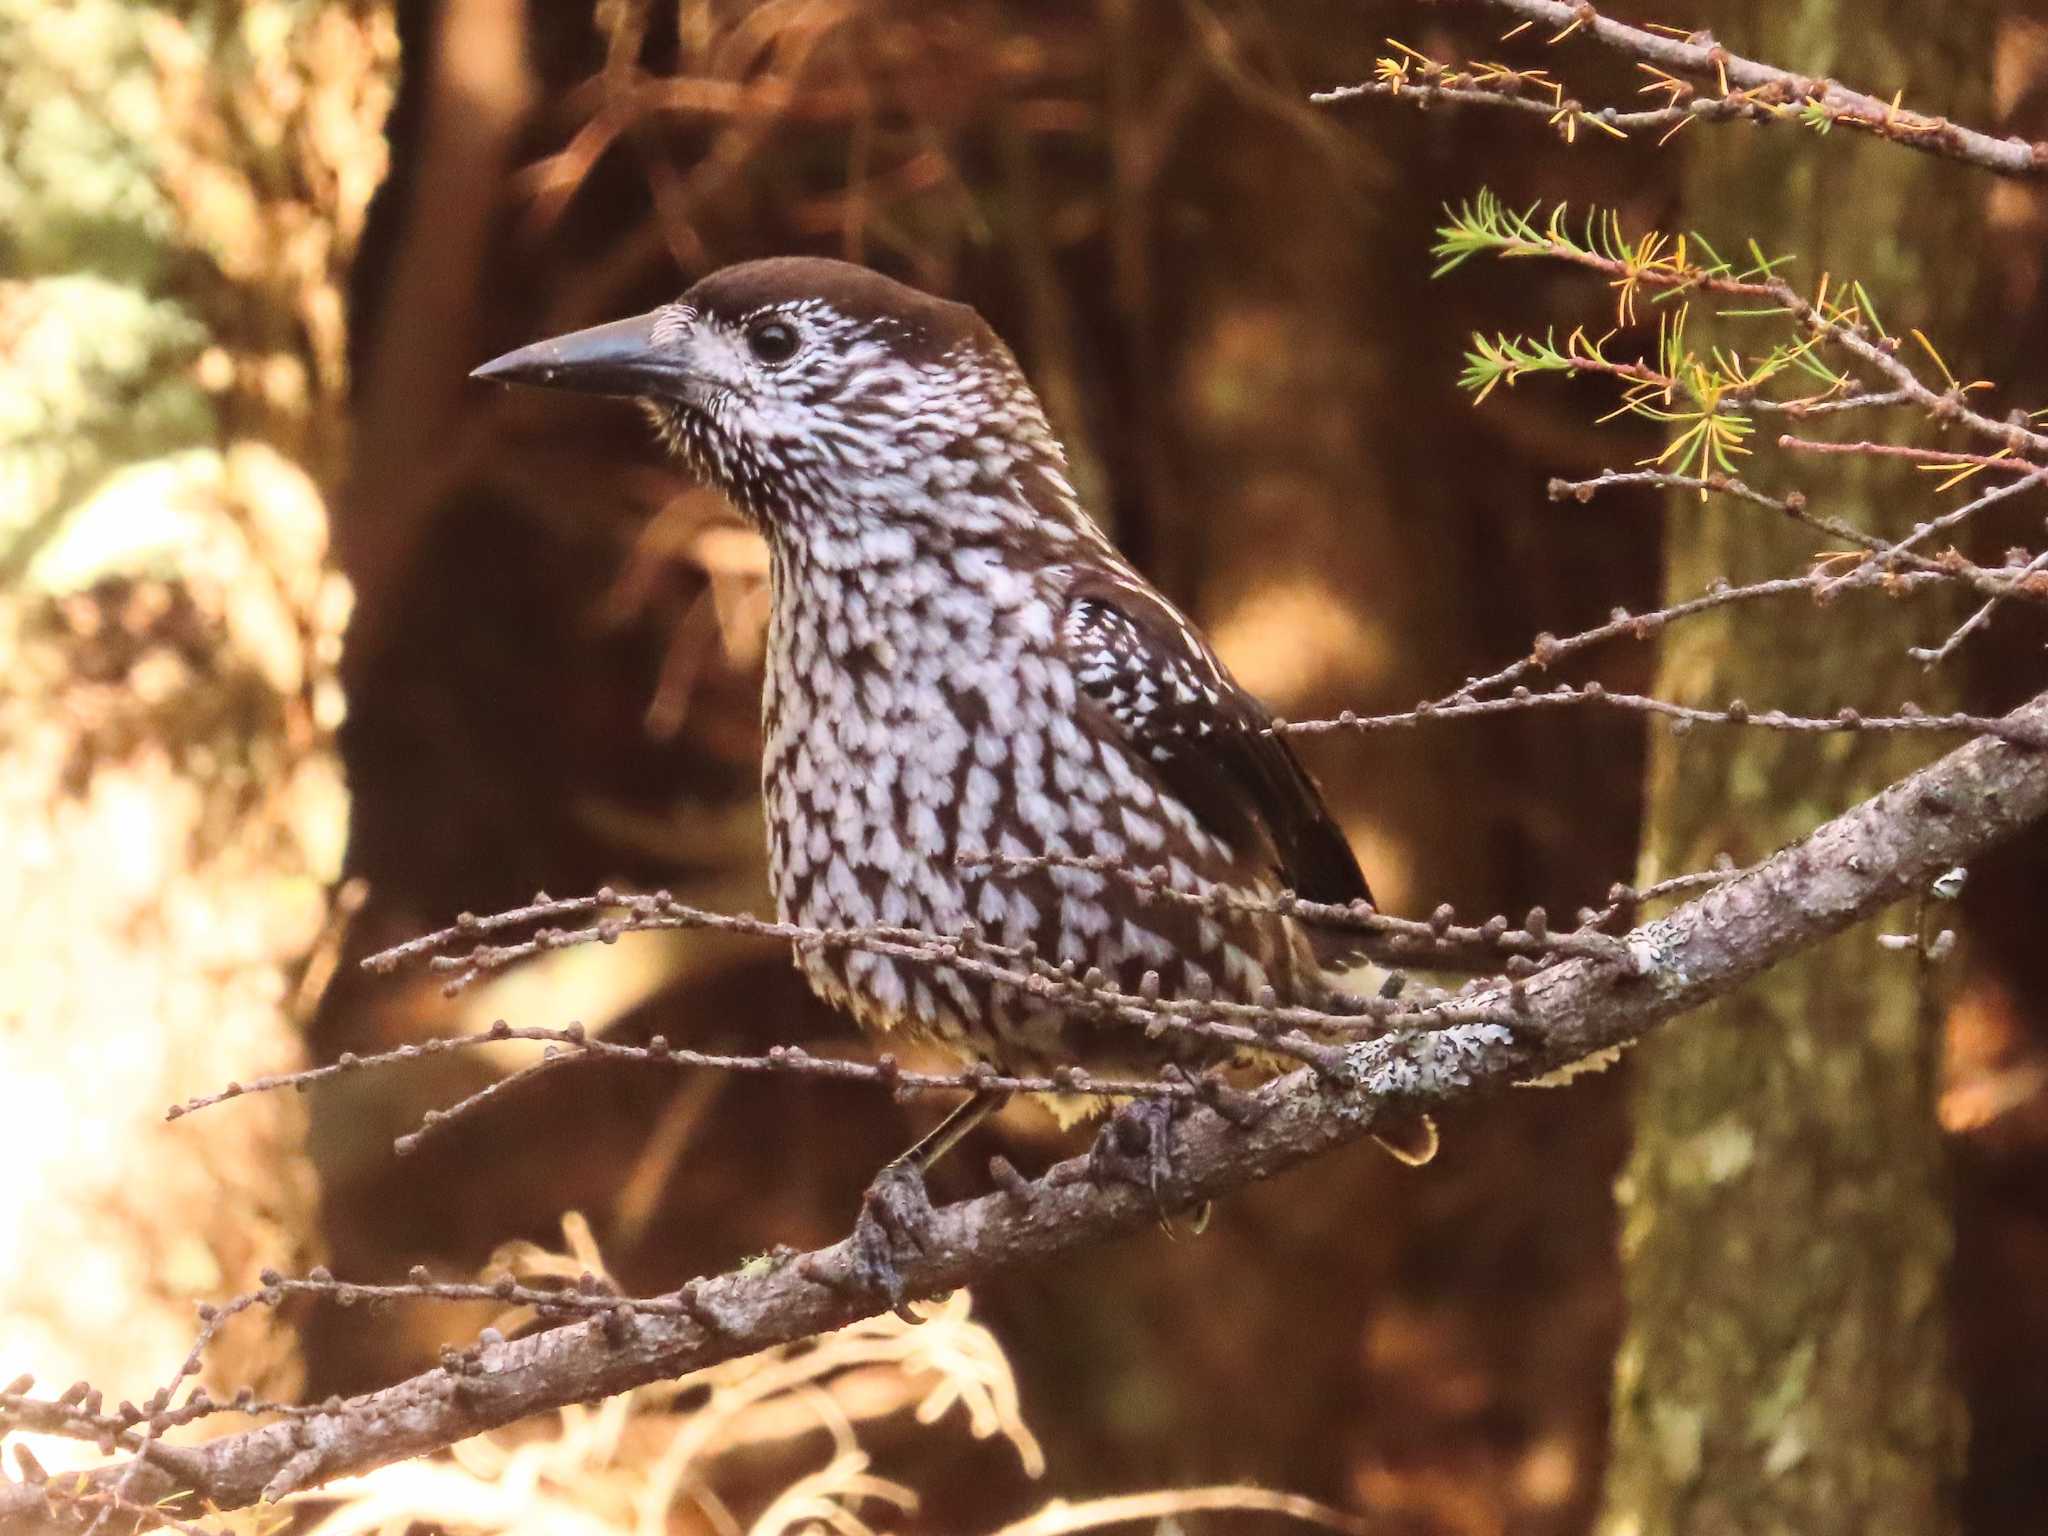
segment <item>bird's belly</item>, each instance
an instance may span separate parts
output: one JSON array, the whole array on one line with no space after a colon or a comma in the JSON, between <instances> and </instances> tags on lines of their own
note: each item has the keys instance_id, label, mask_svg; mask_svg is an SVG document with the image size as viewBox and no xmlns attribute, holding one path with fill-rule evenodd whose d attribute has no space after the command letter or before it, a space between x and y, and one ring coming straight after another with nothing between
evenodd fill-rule
<instances>
[{"instance_id":1,"label":"bird's belly","mask_svg":"<svg viewBox=\"0 0 2048 1536\"><path fill-rule=\"evenodd\" d=\"M1229 1051L1182 1033L1147 1039L1140 1020L1085 1015L1020 985L1034 971L1085 978L1091 970L1124 992L1256 1000L1269 985L1283 1001L1300 1001L1300 950L1288 922L1198 909L1163 898L1119 874L1059 861L1095 857L1163 871L1178 892L1252 883L1183 808L1074 727L1072 712L991 707L988 697L946 688L880 690L840 684L834 707L811 711L804 732L790 731L787 710L773 714L764 780L772 885L782 920L843 937L799 947L797 961L813 989L871 1031L906 1030L1013 1071L1042 1072L1062 1063L1139 1076L1166 1060L1203 1064ZM987 942L946 963L903 954L905 931L951 938L971 932ZM894 705L888 712L865 707L872 698Z\"/></svg>"},{"instance_id":2,"label":"bird's belly","mask_svg":"<svg viewBox=\"0 0 2048 1536\"><path fill-rule=\"evenodd\" d=\"M873 940L881 929L957 935L968 922L963 872L956 861L958 823L948 812L962 756L972 745L958 719L906 687L877 688L841 677L824 705L809 712L800 729L771 730L764 775L764 806L769 828L769 874L779 914L785 922ZM978 1024L986 999L960 979L850 941L799 948L797 961L815 991L849 1011L868 1030L907 1029L957 1040Z\"/></svg>"}]
</instances>

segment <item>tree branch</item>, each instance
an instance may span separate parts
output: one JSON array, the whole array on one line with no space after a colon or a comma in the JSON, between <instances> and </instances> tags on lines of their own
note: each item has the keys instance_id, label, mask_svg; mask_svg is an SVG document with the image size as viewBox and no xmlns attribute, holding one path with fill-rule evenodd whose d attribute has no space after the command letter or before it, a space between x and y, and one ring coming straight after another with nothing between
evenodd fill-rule
<instances>
[{"instance_id":1,"label":"tree branch","mask_svg":"<svg viewBox=\"0 0 2048 1536\"><path fill-rule=\"evenodd\" d=\"M1346 1048L1341 1072L1298 1070L1226 1109L1194 1109L1184 1121L1161 1198L1173 1209L1223 1195L1362 1137L1378 1119L1478 1098L1633 1039L1908 895L2048 813L2048 754L1987 737L1960 748L1817 829L1805 839L1627 935L1635 965L1594 958L1570 960L1523 980L1492 982L1474 998L1511 1011L1514 1027L1487 1022L1388 1036ZM850 1241L688 1285L642 1310L625 1301L601 1315L514 1340L490 1336L433 1371L327 1408L174 1452L182 1477L159 1461L122 1463L90 1474L0 1485L0 1536L77 1527L125 1476L124 1497L137 1506L195 1491L220 1509L234 1509L420 1454L533 1414L603 1397L847 1324L887 1305L857 1282ZM1146 1228L1158 1215L1152 1195L1129 1186L1093 1184L1077 1158L1030 1182L1006 1175L998 1192L936 1211L922 1252L901 1264L912 1295L934 1294ZM2011 732L2048 730L2048 693L2003 718Z\"/></svg>"},{"instance_id":2,"label":"tree branch","mask_svg":"<svg viewBox=\"0 0 2048 1536\"><path fill-rule=\"evenodd\" d=\"M1412 95L1424 102L1442 99L1546 113L1555 121L1586 122L1609 131L1677 125L1692 118L1768 117L1798 112L1808 114L1816 125L1848 127L1908 147L2015 178L2038 179L2048 174L2048 144L1999 137L1908 109L1824 78L1812 78L1728 51L1704 31L1681 36L1634 26L1601 15L1588 0L1476 0L1479 4L1555 30L1552 43L1576 32L1638 62L1661 79L1673 102L1667 109L1626 113L1587 109L1561 97L1549 104L1522 94L1517 81L1481 85L1461 76L1458 86L1447 88L1425 79L1420 84L1381 82L1317 93L1313 100L1329 103L1367 95ZM1713 81L1719 93L1695 95L1669 72Z\"/></svg>"}]
</instances>

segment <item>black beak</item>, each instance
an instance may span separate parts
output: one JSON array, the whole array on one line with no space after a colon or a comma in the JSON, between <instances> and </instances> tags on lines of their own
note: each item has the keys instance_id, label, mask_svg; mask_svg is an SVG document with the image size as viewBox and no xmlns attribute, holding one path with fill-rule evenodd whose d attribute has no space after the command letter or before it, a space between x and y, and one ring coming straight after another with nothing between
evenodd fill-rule
<instances>
[{"instance_id":1,"label":"black beak","mask_svg":"<svg viewBox=\"0 0 2048 1536\"><path fill-rule=\"evenodd\" d=\"M672 393L689 372L675 353L658 351L653 342L654 324L661 311L650 312L547 339L504 354L471 371L473 379L559 388L612 396L637 396Z\"/></svg>"}]
</instances>

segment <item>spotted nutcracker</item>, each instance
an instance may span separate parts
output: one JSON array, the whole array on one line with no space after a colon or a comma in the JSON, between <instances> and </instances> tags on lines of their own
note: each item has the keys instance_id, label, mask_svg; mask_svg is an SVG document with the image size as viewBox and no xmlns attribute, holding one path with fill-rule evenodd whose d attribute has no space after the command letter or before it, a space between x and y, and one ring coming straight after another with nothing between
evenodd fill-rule
<instances>
[{"instance_id":1,"label":"spotted nutcracker","mask_svg":"<svg viewBox=\"0 0 2048 1536\"><path fill-rule=\"evenodd\" d=\"M720 269L656 311L527 346L482 366L474 376L637 398L670 448L734 502L772 549L763 771L770 877L782 919L829 930L883 924L954 936L968 930L1104 977L1122 990L1257 1000L1265 987L1287 1005L1331 1002L1337 941L1277 915L1226 916L1151 899L1115 875L1078 867L973 864L972 857L1095 856L1168 872L1176 889L1288 890L1325 904L1370 898L1360 867L1307 771L1186 617L1119 555L1081 507L1041 405L1009 350L975 311L838 260L778 257ZM1076 1064L1100 1075L1154 1075L1166 1062L1212 1065L1218 1047L1198 1039L1074 1017L1012 988L855 949L806 948L797 958L811 986L871 1031L922 1035L1015 1075ZM921 1169L992 1105L982 1094L912 1152ZM1095 1101L1067 1098L1053 1106L1069 1119Z\"/></svg>"}]
</instances>

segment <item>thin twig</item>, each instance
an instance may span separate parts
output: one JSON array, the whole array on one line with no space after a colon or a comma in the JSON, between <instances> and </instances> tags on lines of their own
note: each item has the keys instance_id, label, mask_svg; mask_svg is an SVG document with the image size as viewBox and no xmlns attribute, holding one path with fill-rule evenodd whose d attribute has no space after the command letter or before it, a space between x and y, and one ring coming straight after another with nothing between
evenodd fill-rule
<instances>
[{"instance_id":1,"label":"thin twig","mask_svg":"<svg viewBox=\"0 0 2048 1536\"><path fill-rule=\"evenodd\" d=\"M1994 736L2030 748L2048 747L2048 737L2030 727L2013 725L2006 718L1960 713L1935 715L1910 710L1897 715L1867 715L1849 707L1827 716L1794 715L1778 709L1757 709L1740 700L1718 709L1676 703L1667 700L1608 689L1596 681L1581 685L1560 684L1545 693L1519 687L1507 696L1482 700L1468 699L1444 705L1427 703L1411 711L1370 716L1350 714L1334 719L1286 722L1285 733L1313 735L1345 731L1366 732L1418 726L1425 723L1585 705L1664 717L1686 726L1711 725L1745 726L1798 734L1874 732L1964 734Z\"/></svg>"},{"instance_id":2,"label":"thin twig","mask_svg":"<svg viewBox=\"0 0 2048 1536\"><path fill-rule=\"evenodd\" d=\"M1980 629L1989 621L2002 598L1994 595L1977 609L1936 648L1909 648L1908 655L1930 667L1946 661L1969 635ZM2021 568L2014 580L2021 585L2048 570L2048 550L2044 550Z\"/></svg>"},{"instance_id":3,"label":"thin twig","mask_svg":"<svg viewBox=\"0 0 2048 1536\"><path fill-rule=\"evenodd\" d=\"M430 1112L422 1129L432 1130L535 1075L579 1059L623 1060L749 1075L797 1076L874 1085L901 1096L980 1091L1031 1094L1072 1094L1117 1097L1187 1098L1199 1092L1189 1084L1148 1080L1098 1079L1078 1070L1060 1069L1043 1076L1007 1075L980 1068L942 1074L904 1070L890 1054L868 1062L813 1055L798 1046L777 1046L759 1055L715 1054L672 1046L660 1035L641 1045L593 1037L578 1023L562 1027L515 1027L500 1019L482 1032L423 1040L371 1054L344 1053L337 1062L235 1083L168 1109L165 1118L175 1118L251 1094L289 1088L302 1091L323 1080L365 1069L406 1063L427 1056L507 1041L538 1042L550 1048L541 1061L497 1080L449 1108ZM419 1132L397 1138L401 1155L416 1149Z\"/></svg>"},{"instance_id":4,"label":"thin twig","mask_svg":"<svg viewBox=\"0 0 2048 1536\"><path fill-rule=\"evenodd\" d=\"M1529 655L1490 674L1469 678L1463 685L1433 702L1440 706L1448 706L1521 681L1533 673L1547 669L1570 656L1617 638L1647 639L1659 634L1666 625L1714 609L1788 596L1817 596L1824 578L1811 574L1771 579L1737 586L1720 579L1698 596L1641 615L1617 608L1607 622L1563 638L1543 632L1536 637ZM1943 585L1955 578L1925 573L1899 573L1886 582L1866 577L1855 585L1889 592L1908 591L1927 585ZM1288 721L1275 721L1275 729L1285 728Z\"/></svg>"},{"instance_id":5,"label":"thin twig","mask_svg":"<svg viewBox=\"0 0 2048 1536\"><path fill-rule=\"evenodd\" d=\"M2018 495L2048 480L2048 467L2043 467L2016 481L1997 486L1946 513L1916 526L1909 535L1870 554L1856 569L1830 582L1821 595L1831 596L1837 586L1873 569L1883 570L1901 563L1917 544L1953 529L1985 508ZM1993 576L1998 584L1990 589L1987 596L1995 600L2010 596L2043 596L2028 579L2031 568L2023 568L2009 576Z\"/></svg>"}]
</instances>

